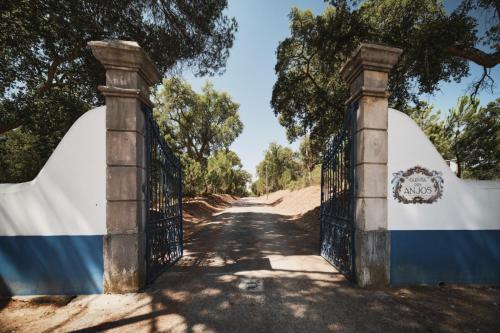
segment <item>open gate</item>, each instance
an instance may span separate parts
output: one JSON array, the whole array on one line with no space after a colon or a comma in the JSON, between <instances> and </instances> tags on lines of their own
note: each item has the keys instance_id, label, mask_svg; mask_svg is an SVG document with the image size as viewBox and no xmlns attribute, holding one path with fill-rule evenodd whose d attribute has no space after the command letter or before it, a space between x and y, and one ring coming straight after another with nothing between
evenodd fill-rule
<instances>
[{"instance_id":1,"label":"open gate","mask_svg":"<svg viewBox=\"0 0 500 333\"><path fill-rule=\"evenodd\" d=\"M147 279L150 283L165 269L175 263L183 255L183 230L182 207L182 172L180 160L167 145L162 136L150 108L143 106L146 126L146 175L146 205L147 209L146 232L146 241Z\"/></svg>"},{"instance_id":2,"label":"open gate","mask_svg":"<svg viewBox=\"0 0 500 333\"><path fill-rule=\"evenodd\" d=\"M328 145L327 149L323 155L321 174L321 198L320 221L320 254L350 280L354 280L354 266L355 214L355 154L356 112L359 104L355 102L349 106L342 129Z\"/></svg>"}]
</instances>

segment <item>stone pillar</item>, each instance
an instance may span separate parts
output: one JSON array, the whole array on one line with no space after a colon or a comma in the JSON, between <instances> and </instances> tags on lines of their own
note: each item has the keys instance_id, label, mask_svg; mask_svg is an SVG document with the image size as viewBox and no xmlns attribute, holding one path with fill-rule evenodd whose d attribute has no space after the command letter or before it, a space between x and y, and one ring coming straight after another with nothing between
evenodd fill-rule
<instances>
[{"instance_id":1,"label":"stone pillar","mask_svg":"<svg viewBox=\"0 0 500 333\"><path fill-rule=\"evenodd\" d=\"M350 97L347 103L359 102L359 106L356 119L357 128L356 137L356 208L355 267L357 283L361 286L368 287L377 287L388 286L390 277L390 235L388 231L387 204L387 182L388 172L387 168L388 154L388 74L397 61L403 50L400 49L371 44L361 44L346 63L341 70L341 75L348 83L350 87Z\"/></svg>"},{"instance_id":2,"label":"stone pillar","mask_svg":"<svg viewBox=\"0 0 500 333\"><path fill-rule=\"evenodd\" d=\"M146 181L145 126L145 119L141 109L141 105L153 106L149 98L149 87L160 81L161 75L152 62L136 42L124 41L92 41L88 43L94 55L106 69L106 85L97 87L105 97L106 105L106 152L107 172L106 195L107 200L106 217L107 234L104 239L104 292L109 293L120 293L136 291L146 284L146 239L145 235L146 213L144 186Z\"/></svg>"}]
</instances>

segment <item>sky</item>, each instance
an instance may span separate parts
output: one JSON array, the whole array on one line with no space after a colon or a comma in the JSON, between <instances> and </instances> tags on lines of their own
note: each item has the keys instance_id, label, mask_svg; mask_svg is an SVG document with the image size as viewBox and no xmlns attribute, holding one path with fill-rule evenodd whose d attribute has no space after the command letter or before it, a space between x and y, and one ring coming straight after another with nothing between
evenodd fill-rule
<instances>
[{"instance_id":1,"label":"sky","mask_svg":"<svg viewBox=\"0 0 500 333\"><path fill-rule=\"evenodd\" d=\"M289 34L289 21L288 14L293 6L303 9L309 8L316 14L320 14L324 9L326 5L323 0L272 0L254 0L250 1L236 0L230 0L226 15L236 18L239 26L235 41L228 60L225 73L220 76L200 78L194 77L189 71L182 74L197 92L208 78L213 83L216 90L228 92L233 100L240 104L239 114L244 126L243 132L229 148L240 156L244 169L248 171L255 177L257 164L262 160L269 143L274 142L297 149L298 142L291 144L286 139L285 129L279 124L270 105L272 88L276 80L274 69L276 58L276 49L280 41L284 40ZM431 103L439 109L445 111L454 106L459 96L465 94L473 79L480 76L482 68L471 63L471 76L460 83L444 83L440 85L441 90L432 95L425 95L421 98ZM479 95L480 101L487 102L492 100L500 94L497 88L493 94L484 91ZM491 73L496 82L500 79L500 65Z\"/></svg>"}]
</instances>

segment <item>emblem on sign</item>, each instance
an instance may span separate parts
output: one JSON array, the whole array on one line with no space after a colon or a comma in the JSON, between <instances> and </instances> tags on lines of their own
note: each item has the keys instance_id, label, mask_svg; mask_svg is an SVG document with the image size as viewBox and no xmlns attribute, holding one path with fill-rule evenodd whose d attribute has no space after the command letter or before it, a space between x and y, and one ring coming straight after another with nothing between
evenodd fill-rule
<instances>
[{"instance_id":1,"label":"emblem on sign","mask_svg":"<svg viewBox=\"0 0 500 333\"><path fill-rule=\"evenodd\" d=\"M395 199L404 204L431 204L442 197L444 181L442 177L442 172L434 171L436 170L431 171L418 165L405 171L399 171L393 174L393 178L391 182L393 189L393 195Z\"/></svg>"}]
</instances>

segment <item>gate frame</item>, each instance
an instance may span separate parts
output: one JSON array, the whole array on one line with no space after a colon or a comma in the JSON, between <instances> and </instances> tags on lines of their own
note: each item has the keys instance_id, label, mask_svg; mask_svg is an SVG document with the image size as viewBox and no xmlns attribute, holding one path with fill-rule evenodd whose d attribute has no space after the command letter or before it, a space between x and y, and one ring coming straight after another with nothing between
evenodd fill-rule
<instances>
[{"instance_id":1,"label":"gate frame","mask_svg":"<svg viewBox=\"0 0 500 333\"><path fill-rule=\"evenodd\" d=\"M153 109L153 104L149 99L150 87L160 82L162 76L148 56L136 42L114 40L110 41L92 41L88 43L93 54L106 70L106 85L97 87L105 97L106 105L106 233L103 240L104 272L104 293L117 293L134 292L139 290L147 283L146 268L146 195L145 191L146 175L145 118L141 109L143 104Z\"/></svg>"},{"instance_id":2,"label":"gate frame","mask_svg":"<svg viewBox=\"0 0 500 333\"><path fill-rule=\"evenodd\" d=\"M388 230L387 207L387 199L388 191L387 187L388 135L388 93L389 72L396 64L401 53L401 49L379 45L362 43L354 52L341 69L341 75L348 83L350 90L350 97L346 102L347 106L357 101L358 107L356 115L356 141L355 186L356 191L355 220L355 280L361 287L384 287L389 285L390 277L390 236Z\"/></svg>"},{"instance_id":3,"label":"gate frame","mask_svg":"<svg viewBox=\"0 0 500 333\"><path fill-rule=\"evenodd\" d=\"M321 167L321 198L320 221L320 255L350 280L355 280L355 239L356 227L355 223L356 201L356 185L355 176L356 150L356 114L358 107L356 100L348 106L343 125L338 134L328 143L328 147L323 156ZM339 183L345 183L346 178L348 186L348 209L339 212L338 205ZM332 237L334 241L330 244L330 253L324 253L324 236ZM343 159L344 163L348 160L348 166L339 165L338 153L345 154L347 150L348 157ZM326 233L324 229L326 224L331 224L330 228L331 235ZM341 184L340 188L346 190L346 186ZM325 185L328 191L333 193L325 193ZM340 244L335 243L341 238ZM345 228L344 232L339 230ZM346 246L345 241L349 242ZM324 178L326 173L328 177Z\"/></svg>"},{"instance_id":4,"label":"gate frame","mask_svg":"<svg viewBox=\"0 0 500 333\"><path fill-rule=\"evenodd\" d=\"M141 108L145 117L146 135L145 146L146 164L146 180L145 184L146 198L146 223L145 227L146 243L145 259L146 261L146 275L147 283L151 283L163 272L178 261L183 256L183 228L182 197L183 193L182 186L182 168L180 158L175 155L162 136L158 125L154 118L152 110L144 104ZM165 164L160 173L158 178L162 178L161 185L164 185L165 178L168 171L176 177L173 186L176 190L171 193L166 193L164 188L153 186L154 181L153 168L153 155L161 155L165 160ZM160 196L163 203L159 205L161 218L155 217L152 208L155 204L155 198L159 199ZM157 224L161 224L161 230L165 231L166 238L161 239L156 247L152 246L154 242L158 237ZM160 251L153 251L158 249L164 254L162 260L153 260L154 255ZM169 205L165 199L174 199L174 205ZM168 225L165 225L165 221L169 221ZM157 154L152 154L155 149ZM174 236L174 241L169 237ZM173 219L175 223L170 223Z\"/></svg>"}]
</instances>

